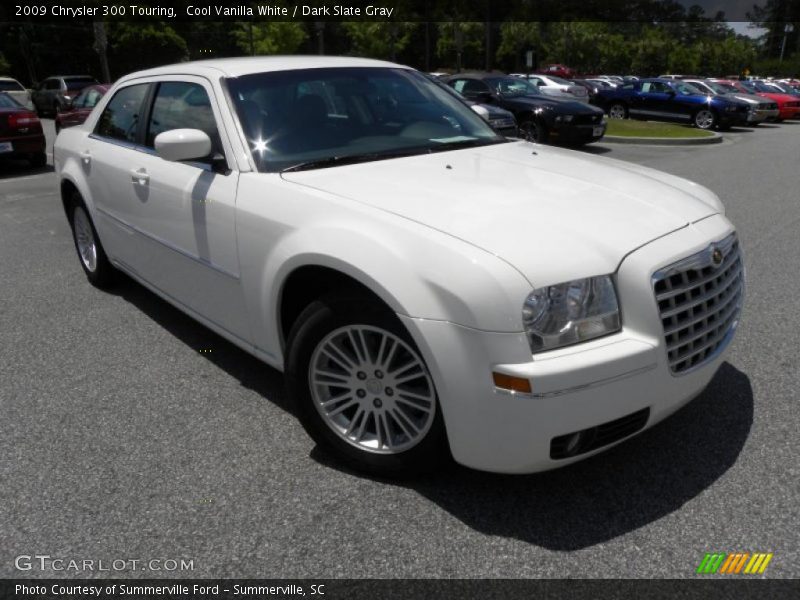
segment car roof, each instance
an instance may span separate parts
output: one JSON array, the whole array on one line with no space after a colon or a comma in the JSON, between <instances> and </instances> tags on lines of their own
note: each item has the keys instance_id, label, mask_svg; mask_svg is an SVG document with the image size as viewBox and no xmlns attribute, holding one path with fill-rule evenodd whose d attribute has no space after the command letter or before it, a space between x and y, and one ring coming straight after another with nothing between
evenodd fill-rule
<instances>
[{"instance_id":1,"label":"car roof","mask_svg":"<svg viewBox=\"0 0 800 600\"><path fill-rule=\"evenodd\" d=\"M290 70L344 67L373 67L410 68L394 63L366 58L310 55L293 55L289 56L262 56L213 59L172 64L132 73L120 79L122 81L144 77L178 74L183 75L190 75L235 77L257 73Z\"/></svg>"},{"instance_id":2,"label":"car roof","mask_svg":"<svg viewBox=\"0 0 800 600\"><path fill-rule=\"evenodd\" d=\"M446 79L453 79L461 77L467 77L476 79L495 78L502 77L511 78L515 78L513 76L498 72L482 72L477 71L473 72L466 72L454 74Z\"/></svg>"}]
</instances>

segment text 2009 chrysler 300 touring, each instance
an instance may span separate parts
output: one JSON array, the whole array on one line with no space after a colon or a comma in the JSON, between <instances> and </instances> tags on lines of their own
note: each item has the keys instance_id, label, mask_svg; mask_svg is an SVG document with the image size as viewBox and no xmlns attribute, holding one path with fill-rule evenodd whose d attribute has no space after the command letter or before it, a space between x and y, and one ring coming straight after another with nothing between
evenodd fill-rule
<instances>
[{"instance_id":1,"label":"text 2009 chrysler 300 touring","mask_svg":"<svg viewBox=\"0 0 800 600\"><path fill-rule=\"evenodd\" d=\"M743 266L736 234L717 196L699 185L639 166L500 137L468 107L412 69L374 60L327 57L261 57L186 63L128 75L117 82L83 125L60 132L54 150L64 205L84 272L93 284L104 287L120 269L235 344L284 372L302 423L314 439L360 469L387 474L428 468L450 453L462 465L497 472L530 472L558 467L600 451L662 420L702 391L717 370L737 324L743 296Z\"/></svg>"}]
</instances>

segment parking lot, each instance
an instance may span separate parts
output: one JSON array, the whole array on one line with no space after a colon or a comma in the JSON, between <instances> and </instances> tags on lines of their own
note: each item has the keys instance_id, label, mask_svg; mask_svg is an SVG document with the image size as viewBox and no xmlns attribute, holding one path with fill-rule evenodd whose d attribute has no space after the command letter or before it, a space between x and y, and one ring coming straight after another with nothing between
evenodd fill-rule
<instances>
[{"instance_id":1,"label":"parking lot","mask_svg":"<svg viewBox=\"0 0 800 600\"><path fill-rule=\"evenodd\" d=\"M656 428L605 453L565 469L531 476L493 476L454 466L427 478L395 482L374 480L342 470L315 447L291 413L280 374L226 342L129 279L105 293L88 285L76 258L51 167L31 172L24 163L0 165L0 448L0 575L4 577L92 576L88 574L15 569L15 556L39 554L68 559L192 559L192 571L122 571L128 576L261 577L648 577L691 577L706 552L774 552L764 577L800 577L799 525L800 471L798 456L800 361L799 277L800 253L800 121L727 132L723 143L709 146L677 147L596 144L584 152L640 163L697 181L718 193L739 230L747 268L747 299L739 332L726 363L703 395ZM53 140L52 121L46 121L49 150Z\"/></svg>"}]
</instances>

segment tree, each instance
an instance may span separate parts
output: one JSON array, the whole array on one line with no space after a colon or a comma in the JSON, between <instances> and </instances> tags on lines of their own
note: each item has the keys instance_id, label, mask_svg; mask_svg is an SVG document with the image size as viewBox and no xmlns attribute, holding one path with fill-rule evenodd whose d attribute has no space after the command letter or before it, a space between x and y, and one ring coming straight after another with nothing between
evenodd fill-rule
<instances>
[{"instance_id":1,"label":"tree","mask_svg":"<svg viewBox=\"0 0 800 600\"><path fill-rule=\"evenodd\" d=\"M480 22L461 22L453 21L438 24L438 38L436 48L437 55L442 62L452 64L459 68L479 68L483 61L484 23Z\"/></svg>"},{"instance_id":2,"label":"tree","mask_svg":"<svg viewBox=\"0 0 800 600\"><path fill-rule=\"evenodd\" d=\"M118 75L146 68L188 60L188 50L185 40L169 26L162 22L154 21L152 22L110 22L106 24L109 43L113 60L110 61L114 67L114 72Z\"/></svg>"},{"instance_id":3,"label":"tree","mask_svg":"<svg viewBox=\"0 0 800 600\"><path fill-rule=\"evenodd\" d=\"M668 59L675 42L662 30L657 27L647 26L642 31L638 39L633 42L630 72L644 76L656 76L666 72L668 68Z\"/></svg>"},{"instance_id":4,"label":"tree","mask_svg":"<svg viewBox=\"0 0 800 600\"><path fill-rule=\"evenodd\" d=\"M351 44L350 55L361 56L396 61L397 54L403 51L408 44L414 31L417 27L417 23L375 22L345 22L341 24L347 35Z\"/></svg>"},{"instance_id":5,"label":"tree","mask_svg":"<svg viewBox=\"0 0 800 600\"><path fill-rule=\"evenodd\" d=\"M2 52L0 52L0 73L5 73L10 72L11 67L9 63Z\"/></svg>"},{"instance_id":6,"label":"tree","mask_svg":"<svg viewBox=\"0 0 800 600\"><path fill-rule=\"evenodd\" d=\"M294 22L268 22L260 23L246 22L244 23L237 23L233 31L233 35L240 50L247 54L260 55L292 54L302 45L308 36L307 32L302 23Z\"/></svg>"},{"instance_id":7,"label":"tree","mask_svg":"<svg viewBox=\"0 0 800 600\"><path fill-rule=\"evenodd\" d=\"M504 60L509 63L509 59L513 59L513 71L521 70L522 58L525 51L532 50L537 56L542 43L541 24L537 22L515 22L503 22L500 27L500 41L496 53L496 58L500 61ZM534 64L534 69L538 66Z\"/></svg>"}]
</instances>

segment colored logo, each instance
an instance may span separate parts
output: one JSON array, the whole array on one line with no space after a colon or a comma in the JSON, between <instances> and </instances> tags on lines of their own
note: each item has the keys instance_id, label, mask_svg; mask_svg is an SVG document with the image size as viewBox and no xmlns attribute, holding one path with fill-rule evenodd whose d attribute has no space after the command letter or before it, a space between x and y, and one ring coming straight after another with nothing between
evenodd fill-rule
<instances>
[{"instance_id":1,"label":"colored logo","mask_svg":"<svg viewBox=\"0 0 800 600\"><path fill-rule=\"evenodd\" d=\"M773 557L773 553L746 553L706 553L703 559L696 570L696 574L763 574Z\"/></svg>"}]
</instances>

